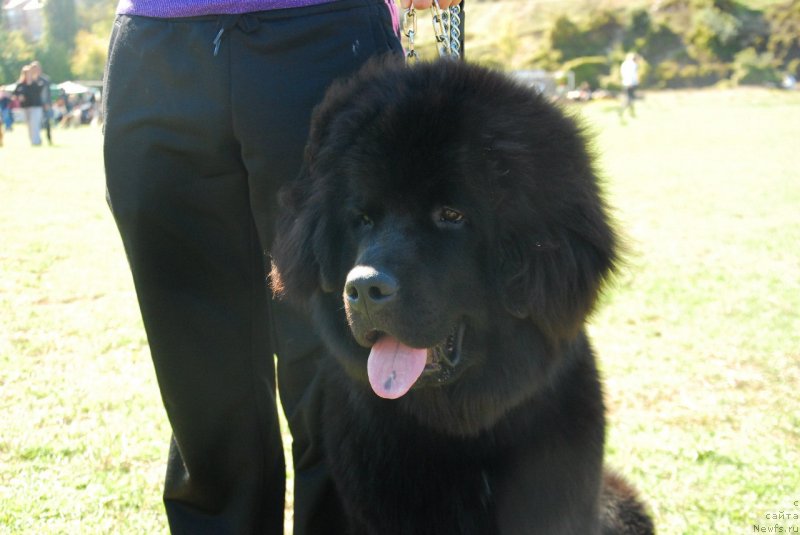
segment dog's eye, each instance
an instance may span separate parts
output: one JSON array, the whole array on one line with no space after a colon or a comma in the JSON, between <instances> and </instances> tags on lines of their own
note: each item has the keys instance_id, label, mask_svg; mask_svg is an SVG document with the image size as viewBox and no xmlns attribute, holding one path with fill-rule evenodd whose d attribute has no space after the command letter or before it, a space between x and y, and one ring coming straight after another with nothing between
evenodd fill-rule
<instances>
[{"instance_id":1,"label":"dog's eye","mask_svg":"<svg viewBox=\"0 0 800 535\"><path fill-rule=\"evenodd\" d=\"M439 211L437 215L437 222L441 224L446 224L459 225L465 223L465 216L460 212L454 209L447 207L442 207Z\"/></svg>"}]
</instances>

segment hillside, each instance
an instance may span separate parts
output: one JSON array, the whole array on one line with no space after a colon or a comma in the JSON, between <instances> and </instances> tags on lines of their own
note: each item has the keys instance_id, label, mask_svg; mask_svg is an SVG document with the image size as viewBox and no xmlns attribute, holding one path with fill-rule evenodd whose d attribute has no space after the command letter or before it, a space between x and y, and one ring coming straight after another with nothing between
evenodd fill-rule
<instances>
[{"instance_id":1,"label":"hillside","mask_svg":"<svg viewBox=\"0 0 800 535\"><path fill-rule=\"evenodd\" d=\"M787 73L800 78L800 0L598 0L512 0L490 1L466 0L467 50L469 60L509 70L537 68L553 71L568 68L577 72L579 82L587 81L596 87L612 87L617 83L614 69L627 51L637 51L643 60L643 85L655 87L693 87L711 85L724 81L734 84L777 84ZM425 58L436 56L428 12L419 13L417 48Z\"/></svg>"}]
</instances>

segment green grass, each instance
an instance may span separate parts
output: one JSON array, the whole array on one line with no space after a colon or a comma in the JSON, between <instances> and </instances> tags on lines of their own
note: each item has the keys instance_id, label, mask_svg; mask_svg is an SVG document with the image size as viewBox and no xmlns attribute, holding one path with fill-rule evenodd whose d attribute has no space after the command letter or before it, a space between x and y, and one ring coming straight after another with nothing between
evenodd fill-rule
<instances>
[{"instance_id":1,"label":"green grass","mask_svg":"<svg viewBox=\"0 0 800 535\"><path fill-rule=\"evenodd\" d=\"M596 144L611 200L627 239L628 259L591 328L607 379L607 398L611 409L609 449L610 462L629 473L652 504L662 533L753 533L753 525L775 525L764 518L767 513L800 509L792 504L800 498L800 416L796 409L800 394L800 172L797 163L795 126L800 120L800 95L756 90L651 93L639 107L639 118L621 125L614 104L597 102L584 110L598 137ZM800 522L779 522L787 527Z\"/></svg>"},{"instance_id":2,"label":"green grass","mask_svg":"<svg viewBox=\"0 0 800 535\"><path fill-rule=\"evenodd\" d=\"M653 508L660 534L753 533L753 525L799 525L800 521L768 520L765 514L800 510L792 505L800 496L800 264L800 170L797 164L797 126L800 122L800 93L737 90L651 94L638 106L639 118L620 123L614 102L600 102L576 109L597 136L595 143L609 198L627 241L626 261L590 327L605 377L609 413L608 461L631 478ZM51 534L166 533L160 495L169 436L122 247L105 203L99 131L89 128L55 132L57 147L30 148L20 124L0 151L0 452L0 533Z\"/></svg>"},{"instance_id":3,"label":"green grass","mask_svg":"<svg viewBox=\"0 0 800 535\"><path fill-rule=\"evenodd\" d=\"M124 254L105 202L99 130L87 128L54 132L57 146L36 148L28 146L24 124L5 136L5 147L0 150L0 196L3 208L0 219L0 303L2 318L0 334L0 411L3 421L0 437L0 533L156 533L166 530L159 501L169 429L163 414Z\"/></svg>"}]
</instances>

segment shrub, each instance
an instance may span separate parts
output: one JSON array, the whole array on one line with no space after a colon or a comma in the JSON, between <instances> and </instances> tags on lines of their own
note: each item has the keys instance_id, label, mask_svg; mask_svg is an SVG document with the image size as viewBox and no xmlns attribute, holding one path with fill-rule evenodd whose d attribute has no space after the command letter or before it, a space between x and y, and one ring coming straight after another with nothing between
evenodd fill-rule
<instances>
[{"instance_id":1,"label":"shrub","mask_svg":"<svg viewBox=\"0 0 800 535\"><path fill-rule=\"evenodd\" d=\"M735 83L741 85L754 85L773 84L780 81L780 75L776 67L776 63L772 54L768 52L760 54L753 48L748 48L736 54L733 66L733 74L732 78Z\"/></svg>"},{"instance_id":2,"label":"shrub","mask_svg":"<svg viewBox=\"0 0 800 535\"><path fill-rule=\"evenodd\" d=\"M593 88L600 87L600 77L603 75L609 75L610 67L608 60L605 56L592 56L588 57L575 58L563 64L561 68L562 71L572 71L575 76L575 83L577 87L586 82Z\"/></svg>"},{"instance_id":3,"label":"shrub","mask_svg":"<svg viewBox=\"0 0 800 535\"><path fill-rule=\"evenodd\" d=\"M652 86L659 88L681 88L711 86L727 78L730 74L730 68L726 65L721 63L699 64L682 64L676 61L666 61L657 65L651 76Z\"/></svg>"},{"instance_id":4,"label":"shrub","mask_svg":"<svg viewBox=\"0 0 800 535\"><path fill-rule=\"evenodd\" d=\"M550 47L560 52L562 61L567 61L572 59L596 55L602 53L608 53L621 35L623 27L613 12L607 10L591 13L588 23L580 26L564 14L557 18L550 33Z\"/></svg>"},{"instance_id":5,"label":"shrub","mask_svg":"<svg viewBox=\"0 0 800 535\"><path fill-rule=\"evenodd\" d=\"M582 55L587 56L595 55L599 52L609 53L613 48L614 44L620 41L624 33L624 27L614 12L609 10L603 10L598 12L592 13L586 25L582 28L586 39L590 48Z\"/></svg>"},{"instance_id":6,"label":"shrub","mask_svg":"<svg viewBox=\"0 0 800 535\"><path fill-rule=\"evenodd\" d=\"M800 58L790 61L786 66L786 72L797 78L800 77Z\"/></svg>"},{"instance_id":7,"label":"shrub","mask_svg":"<svg viewBox=\"0 0 800 535\"><path fill-rule=\"evenodd\" d=\"M682 54L685 50L685 46L680 36L664 23L660 23L654 27L642 38L637 43L637 50L650 61L654 63L660 62L668 58L674 59L674 56Z\"/></svg>"},{"instance_id":8,"label":"shrub","mask_svg":"<svg viewBox=\"0 0 800 535\"><path fill-rule=\"evenodd\" d=\"M664 61L658 64L657 64L651 77L651 83L655 88L662 89L672 87L672 82L676 77L681 65L674 61Z\"/></svg>"},{"instance_id":9,"label":"shrub","mask_svg":"<svg viewBox=\"0 0 800 535\"><path fill-rule=\"evenodd\" d=\"M550 32L550 48L559 51L563 60L567 60L583 56L588 48L588 43L577 24L570 19L565 14L557 18Z\"/></svg>"},{"instance_id":10,"label":"shrub","mask_svg":"<svg viewBox=\"0 0 800 535\"><path fill-rule=\"evenodd\" d=\"M68 80L72 78L72 75L69 64L69 60L71 53L71 46L61 42L46 39L40 42L36 50L36 56L40 61L44 70L51 80Z\"/></svg>"},{"instance_id":11,"label":"shrub","mask_svg":"<svg viewBox=\"0 0 800 535\"><path fill-rule=\"evenodd\" d=\"M783 65L791 72L793 71L795 75L799 74L796 69L792 70L788 65L794 60L800 59L800 1L796 0L774 5L766 10L765 17L770 30L766 49Z\"/></svg>"},{"instance_id":12,"label":"shrub","mask_svg":"<svg viewBox=\"0 0 800 535\"><path fill-rule=\"evenodd\" d=\"M625 50L637 50L641 51L640 47L642 43L652 31L652 23L650 15L646 9L638 8L633 11L630 16L630 21L624 31L622 43Z\"/></svg>"},{"instance_id":13,"label":"shrub","mask_svg":"<svg viewBox=\"0 0 800 535\"><path fill-rule=\"evenodd\" d=\"M736 45L738 41L741 22L733 15L714 7L707 7L693 13L692 28L689 33L688 40L691 45L691 52L696 59L705 61L719 59L730 62L736 52Z\"/></svg>"}]
</instances>

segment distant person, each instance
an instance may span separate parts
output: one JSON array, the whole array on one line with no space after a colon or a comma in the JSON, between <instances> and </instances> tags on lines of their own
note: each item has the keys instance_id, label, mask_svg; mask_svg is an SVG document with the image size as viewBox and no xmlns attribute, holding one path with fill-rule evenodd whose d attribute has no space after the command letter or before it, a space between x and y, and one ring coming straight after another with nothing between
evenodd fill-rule
<instances>
[{"instance_id":1,"label":"distant person","mask_svg":"<svg viewBox=\"0 0 800 535\"><path fill-rule=\"evenodd\" d=\"M0 94L0 115L4 127L6 131L11 131L13 127L12 98L10 94L3 90Z\"/></svg>"},{"instance_id":2,"label":"distant person","mask_svg":"<svg viewBox=\"0 0 800 535\"><path fill-rule=\"evenodd\" d=\"M625 60L621 63L620 72L622 81L622 85L625 92L623 105L620 110L620 116L623 116L626 109L628 109L631 117L635 117L634 101L636 97L636 90L639 84L639 74L638 57L636 53L631 52L626 55Z\"/></svg>"},{"instance_id":3,"label":"distant person","mask_svg":"<svg viewBox=\"0 0 800 535\"><path fill-rule=\"evenodd\" d=\"M40 80L42 84L42 98L43 114L42 125L45 129L47 139L49 144L52 145L51 122L53 112L51 104L52 103L50 86L51 82L48 76L43 73L39 61L35 61L30 64L31 73L34 80Z\"/></svg>"},{"instance_id":4,"label":"distant person","mask_svg":"<svg viewBox=\"0 0 800 535\"><path fill-rule=\"evenodd\" d=\"M591 86L588 81L584 81L578 88L578 100L582 102L587 102L592 100L592 91Z\"/></svg>"},{"instance_id":5,"label":"distant person","mask_svg":"<svg viewBox=\"0 0 800 535\"><path fill-rule=\"evenodd\" d=\"M41 129L43 117L43 105L42 101L43 93L43 81L39 78L34 80L30 65L22 68L18 82L14 92L17 97L24 112L29 134L30 143L34 146L41 146Z\"/></svg>"},{"instance_id":6,"label":"distant person","mask_svg":"<svg viewBox=\"0 0 800 535\"><path fill-rule=\"evenodd\" d=\"M10 124L7 119L11 116L11 109L10 111L11 101L10 97L6 91L0 91L0 116L2 120L2 125L0 125L0 147L4 146L3 145L4 130L10 130Z\"/></svg>"}]
</instances>

